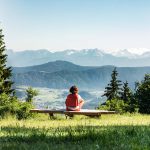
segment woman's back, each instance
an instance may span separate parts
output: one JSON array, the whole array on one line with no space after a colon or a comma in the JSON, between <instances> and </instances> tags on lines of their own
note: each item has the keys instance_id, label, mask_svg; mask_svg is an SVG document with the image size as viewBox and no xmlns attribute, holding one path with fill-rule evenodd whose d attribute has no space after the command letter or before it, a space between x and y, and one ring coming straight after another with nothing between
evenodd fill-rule
<instances>
[{"instance_id":1,"label":"woman's back","mask_svg":"<svg viewBox=\"0 0 150 150\"><path fill-rule=\"evenodd\" d=\"M69 94L67 97L66 102L66 106L73 107L79 106L78 105L78 95L76 94Z\"/></svg>"},{"instance_id":2,"label":"woman's back","mask_svg":"<svg viewBox=\"0 0 150 150\"><path fill-rule=\"evenodd\" d=\"M72 86L70 89L70 93L72 93L68 95L66 99L66 110L74 110L79 111L81 108L84 102L84 100L80 97L82 96L78 95L78 88L76 86Z\"/></svg>"}]
</instances>

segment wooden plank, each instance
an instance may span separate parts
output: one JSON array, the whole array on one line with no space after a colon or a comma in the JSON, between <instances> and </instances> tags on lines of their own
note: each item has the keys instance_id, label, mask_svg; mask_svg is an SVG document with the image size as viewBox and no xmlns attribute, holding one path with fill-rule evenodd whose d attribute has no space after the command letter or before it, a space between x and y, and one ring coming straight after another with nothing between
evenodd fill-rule
<instances>
[{"instance_id":1,"label":"wooden plank","mask_svg":"<svg viewBox=\"0 0 150 150\"><path fill-rule=\"evenodd\" d=\"M43 113L47 113L52 114L56 113L57 114L63 114L67 115L68 114L83 115L87 115L90 116L88 115L93 116L91 115L95 116L93 115L109 114L114 114L117 112L113 111L99 110L95 110L83 109L79 111L67 111L64 109L57 109L59 110L51 109L52 110L46 109L34 109L30 110L30 112Z\"/></svg>"},{"instance_id":2,"label":"wooden plank","mask_svg":"<svg viewBox=\"0 0 150 150\"><path fill-rule=\"evenodd\" d=\"M80 111L67 111L63 112L67 115L68 114L83 115L92 116L97 116L95 115L100 116L102 114L112 114L117 113L115 111L111 111L99 110L89 110L83 109Z\"/></svg>"},{"instance_id":3,"label":"wooden plank","mask_svg":"<svg viewBox=\"0 0 150 150\"><path fill-rule=\"evenodd\" d=\"M53 114L54 113L63 114L65 110L64 109L56 110L51 109L53 110L43 109L31 109L30 112L34 113L32 112L41 113L46 113Z\"/></svg>"}]
</instances>

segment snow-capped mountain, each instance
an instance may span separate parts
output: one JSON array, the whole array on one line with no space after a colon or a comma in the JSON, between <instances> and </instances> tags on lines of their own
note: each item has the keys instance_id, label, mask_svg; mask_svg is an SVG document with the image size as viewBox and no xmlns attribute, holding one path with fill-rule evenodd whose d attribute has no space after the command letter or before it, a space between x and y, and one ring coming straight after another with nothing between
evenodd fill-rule
<instances>
[{"instance_id":1,"label":"snow-capped mountain","mask_svg":"<svg viewBox=\"0 0 150 150\"><path fill-rule=\"evenodd\" d=\"M120 57L134 58L137 58L139 55L129 52L127 49L123 49L125 50L122 50L111 53L113 56Z\"/></svg>"},{"instance_id":2,"label":"snow-capped mountain","mask_svg":"<svg viewBox=\"0 0 150 150\"><path fill-rule=\"evenodd\" d=\"M24 66L30 66L42 64L53 61L60 60L68 61L79 65L88 66L97 66L108 65L123 66L121 67L130 66L150 66L150 50L148 49L138 49L133 49L113 50L93 49L73 50L54 51L50 51L43 49L39 50L28 50L17 52L10 50L7 51L8 57L8 65L21 67Z\"/></svg>"},{"instance_id":3,"label":"snow-capped mountain","mask_svg":"<svg viewBox=\"0 0 150 150\"><path fill-rule=\"evenodd\" d=\"M121 49L113 50L109 51L109 50L105 52L111 54L114 56L120 57L135 58L145 57L146 54L150 53L150 49L142 48L132 48L128 49Z\"/></svg>"}]
</instances>

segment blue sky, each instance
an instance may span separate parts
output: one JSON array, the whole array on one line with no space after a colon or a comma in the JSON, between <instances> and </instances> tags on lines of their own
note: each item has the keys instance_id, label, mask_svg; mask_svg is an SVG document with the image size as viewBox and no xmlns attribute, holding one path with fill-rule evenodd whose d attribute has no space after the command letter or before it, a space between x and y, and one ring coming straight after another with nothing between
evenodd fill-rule
<instances>
[{"instance_id":1,"label":"blue sky","mask_svg":"<svg viewBox=\"0 0 150 150\"><path fill-rule=\"evenodd\" d=\"M67 49L84 49L88 48L111 49L138 48L146 48L150 49L150 0L0 0L0 23L3 29L3 33L5 36L5 40L7 48L16 50L37 49L62 50Z\"/></svg>"}]
</instances>

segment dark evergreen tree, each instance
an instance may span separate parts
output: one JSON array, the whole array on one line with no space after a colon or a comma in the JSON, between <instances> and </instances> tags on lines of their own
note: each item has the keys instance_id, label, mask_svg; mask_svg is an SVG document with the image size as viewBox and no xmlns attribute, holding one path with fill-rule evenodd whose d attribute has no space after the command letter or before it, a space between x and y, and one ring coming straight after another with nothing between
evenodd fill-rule
<instances>
[{"instance_id":1,"label":"dark evergreen tree","mask_svg":"<svg viewBox=\"0 0 150 150\"><path fill-rule=\"evenodd\" d=\"M150 114L150 74L146 74L143 81L139 84L138 88L136 94L137 92L137 96L139 104L139 112L141 113L145 113Z\"/></svg>"},{"instance_id":2,"label":"dark evergreen tree","mask_svg":"<svg viewBox=\"0 0 150 150\"><path fill-rule=\"evenodd\" d=\"M6 49L4 41L4 35L2 33L2 29L0 29L0 94L4 93L9 94L11 94L13 91L12 87L11 89L13 83L10 79L12 74L11 72L11 70L12 72L11 67L7 67L6 64L7 60Z\"/></svg>"},{"instance_id":3,"label":"dark evergreen tree","mask_svg":"<svg viewBox=\"0 0 150 150\"><path fill-rule=\"evenodd\" d=\"M110 82L106 88L105 86L105 90L103 95L101 96L106 96L107 98L107 100L116 99L114 98L119 98L120 96L121 89L120 86L122 85L120 80L117 80L118 73L115 67L114 70L112 72L111 76L112 80L111 78Z\"/></svg>"},{"instance_id":4,"label":"dark evergreen tree","mask_svg":"<svg viewBox=\"0 0 150 150\"><path fill-rule=\"evenodd\" d=\"M127 81L123 83L123 87L121 93L121 99L124 100L125 103L129 103L132 96L132 92L128 85L128 82Z\"/></svg>"},{"instance_id":5,"label":"dark evergreen tree","mask_svg":"<svg viewBox=\"0 0 150 150\"><path fill-rule=\"evenodd\" d=\"M123 82L123 86L121 94L121 98L124 102L125 106L124 110L125 108L125 112L126 111L131 113L137 111L138 107L138 102L136 96L136 94L132 92L133 91L129 88L127 80L124 84Z\"/></svg>"},{"instance_id":6,"label":"dark evergreen tree","mask_svg":"<svg viewBox=\"0 0 150 150\"><path fill-rule=\"evenodd\" d=\"M11 67L7 67L6 62L7 64L6 46L5 48L4 38L4 34L3 36L2 31L0 28L0 118L6 117L4 116L7 114L12 114L12 115L16 114L16 117L19 119L25 119L31 116L30 109L33 108L32 104L28 102L25 102L23 103L18 100L16 96L14 96L14 90L12 89L13 81L12 83L11 78L12 72ZM35 96L36 92L29 89L28 93L30 96L28 95L30 101L31 99L32 101L33 96Z\"/></svg>"},{"instance_id":7,"label":"dark evergreen tree","mask_svg":"<svg viewBox=\"0 0 150 150\"><path fill-rule=\"evenodd\" d=\"M138 87L140 84L140 83L141 82L137 81L136 80L135 85L134 91L136 92Z\"/></svg>"}]
</instances>

